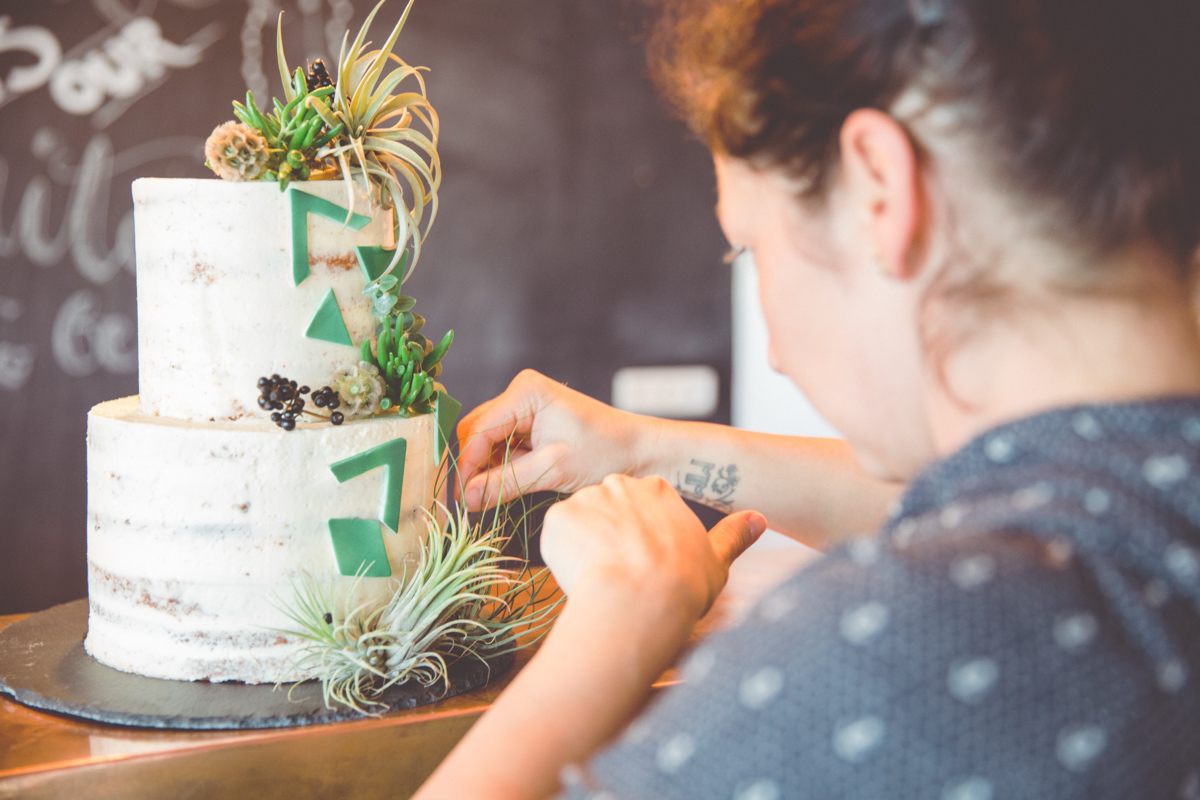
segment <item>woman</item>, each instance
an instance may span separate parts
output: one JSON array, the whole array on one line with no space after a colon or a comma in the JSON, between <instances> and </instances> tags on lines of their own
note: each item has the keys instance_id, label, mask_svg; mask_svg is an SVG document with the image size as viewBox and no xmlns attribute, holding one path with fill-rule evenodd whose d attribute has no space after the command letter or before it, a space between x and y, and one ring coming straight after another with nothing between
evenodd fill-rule
<instances>
[{"instance_id":1,"label":"woman","mask_svg":"<svg viewBox=\"0 0 1200 800\"><path fill-rule=\"evenodd\" d=\"M665 84L715 156L720 222L731 244L754 253L775 367L789 376L846 436L855 458L833 445L624 415L529 372L460 424L468 503L492 502L506 436L518 437L509 484L578 492L547 515L542 552L570 600L544 647L422 790L421 797L542 797L564 788L568 797L813 798L1200 798L1200 348L1192 294L1193 257L1200 230L1200 18L1189 0L716 0L676 6L666 23ZM882 524L880 535L848 542L768 596L742 627L704 643L685 663L686 680L627 728L655 677L678 657L691 627L723 585L729 564L767 524L821 547ZM708 535L674 492L692 459L737 469L732 513ZM909 484L884 520L894 481Z\"/></svg>"}]
</instances>

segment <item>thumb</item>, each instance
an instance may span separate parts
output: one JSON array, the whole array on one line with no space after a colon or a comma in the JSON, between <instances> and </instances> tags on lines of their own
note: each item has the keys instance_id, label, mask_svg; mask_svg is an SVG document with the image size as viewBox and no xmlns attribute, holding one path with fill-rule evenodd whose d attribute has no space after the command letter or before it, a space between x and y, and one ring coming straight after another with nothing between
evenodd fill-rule
<instances>
[{"instance_id":1,"label":"thumb","mask_svg":"<svg viewBox=\"0 0 1200 800\"><path fill-rule=\"evenodd\" d=\"M758 539L768 526L764 516L756 511L742 511L725 517L709 531L710 540L716 554L726 565L730 564Z\"/></svg>"}]
</instances>

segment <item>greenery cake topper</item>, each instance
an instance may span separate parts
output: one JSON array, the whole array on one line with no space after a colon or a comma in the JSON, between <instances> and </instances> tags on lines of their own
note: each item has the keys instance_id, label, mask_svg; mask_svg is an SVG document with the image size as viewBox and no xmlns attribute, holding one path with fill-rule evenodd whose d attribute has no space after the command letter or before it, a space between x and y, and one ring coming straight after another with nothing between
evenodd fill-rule
<instances>
[{"instance_id":1,"label":"greenery cake topper","mask_svg":"<svg viewBox=\"0 0 1200 800\"><path fill-rule=\"evenodd\" d=\"M454 335L451 329L436 344L421 334L426 319L413 311L416 300L400 291L420 257L423 241L436 217L441 170L437 148L440 121L428 98L422 67L413 67L391 52L415 1L410 0L381 49L368 50L367 31L386 0L381 0L369 14L352 43L345 34L335 74L331 76L322 61L290 71L282 44L282 11L277 29L277 56L285 99L272 98L273 110L261 111L249 90L243 103L233 102L236 119L219 125L206 142L206 164L221 178L233 181L277 181L282 192L292 180L344 180L349 201L344 211L347 225L355 215L356 187L364 193L372 207L392 211L395 248L359 247L355 251L366 279L365 294L377 323L375 341L361 341L357 363L332 373L329 384L312 392L311 402L323 412L309 409L304 396L313 390L277 374L258 380L259 404L284 430L292 430L306 416L339 425L348 419L394 413L410 416L433 412L437 393L445 390L437 380ZM308 332L317 339L346 336L332 293ZM333 335L315 330L331 320Z\"/></svg>"},{"instance_id":2,"label":"greenery cake topper","mask_svg":"<svg viewBox=\"0 0 1200 800\"><path fill-rule=\"evenodd\" d=\"M354 212L355 184L363 190L370 205L392 210L396 247L386 271L391 273L411 246L411 256L401 281L409 275L420 258L422 243L436 217L441 170L437 147L439 127L438 114L427 98L423 67L413 67L391 52L415 0L410 0L381 49L367 51L366 33L385 0L379 0L352 43L344 36L336 72L332 77L319 59L306 72L299 67L290 72L282 44L282 11L277 32L277 58L286 100L273 99L273 110L261 112L249 90L244 104L234 102L236 120L218 126L205 144L206 164L223 180L276 180L283 191L291 180L342 179L346 184L349 214ZM384 75L388 62L395 62L396 68Z\"/></svg>"}]
</instances>

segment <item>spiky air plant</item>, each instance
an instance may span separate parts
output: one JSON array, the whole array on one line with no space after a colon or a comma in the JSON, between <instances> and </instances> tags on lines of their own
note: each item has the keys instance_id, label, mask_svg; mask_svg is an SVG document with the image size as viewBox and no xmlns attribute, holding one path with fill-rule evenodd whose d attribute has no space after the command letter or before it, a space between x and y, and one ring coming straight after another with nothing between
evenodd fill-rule
<instances>
[{"instance_id":1,"label":"spiky air plant","mask_svg":"<svg viewBox=\"0 0 1200 800\"><path fill-rule=\"evenodd\" d=\"M340 125L341 134L319 152L320 157L335 160L346 183L351 211L354 203L353 183L359 183L373 201L393 210L396 250L386 272L394 270L411 242L412 253L403 279L408 277L419 260L423 239L436 218L441 169L437 148L439 125L438 114L428 99L421 67L412 67L391 52L415 0L411 0L380 50L367 50L366 34L375 16L386 0L381 0L370 13L352 44L344 36L333 92L324 98L312 95L303 102L316 111L330 130ZM289 102L297 95L296 89L288 84L289 69L284 55L281 29L276 37L280 73ZM384 75L388 61L395 62L396 68ZM405 81L413 83L410 91L399 90Z\"/></svg>"},{"instance_id":2,"label":"spiky air plant","mask_svg":"<svg viewBox=\"0 0 1200 800\"><path fill-rule=\"evenodd\" d=\"M397 582L391 599L383 603L352 603L361 575L340 595L311 576L305 576L296 588L294 602L280 606L297 627L284 632L306 642L295 663L297 670L314 670L320 680L326 707L342 704L367 715L387 705L379 700L385 689L414 679L425 686L448 681L449 667L463 658L489 659L535 643L552 624L563 598L547 596L548 572L531 570L526 559L502 554L513 535L519 535L527 553L530 510L521 502L473 522L463 507L452 512L438 503L438 515L427 514L428 531L417 565Z\"/></svg>"}]
</instances>

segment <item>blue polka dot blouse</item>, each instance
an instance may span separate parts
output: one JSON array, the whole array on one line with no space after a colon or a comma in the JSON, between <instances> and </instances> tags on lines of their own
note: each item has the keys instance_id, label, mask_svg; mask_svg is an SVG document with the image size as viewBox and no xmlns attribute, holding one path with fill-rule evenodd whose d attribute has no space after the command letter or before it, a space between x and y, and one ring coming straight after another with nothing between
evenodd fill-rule
<instances>
[{"instance_id":1,"label":"blue polka dot blouse","mask_svg":"<svg viewBox=\"0 0 1200 800\"><path fill-rule=\"evenodd\" d=\"M665 693L613 746L567 777L568 798L711 798L723 800L907 800L1071 800L1200 800L1200 399L1169 400L1056 410L994 429L918 476L879 535L840 547L766 596L743 625L703 642L684 662L684 684Z\"/></svg>"}]
</instances>

